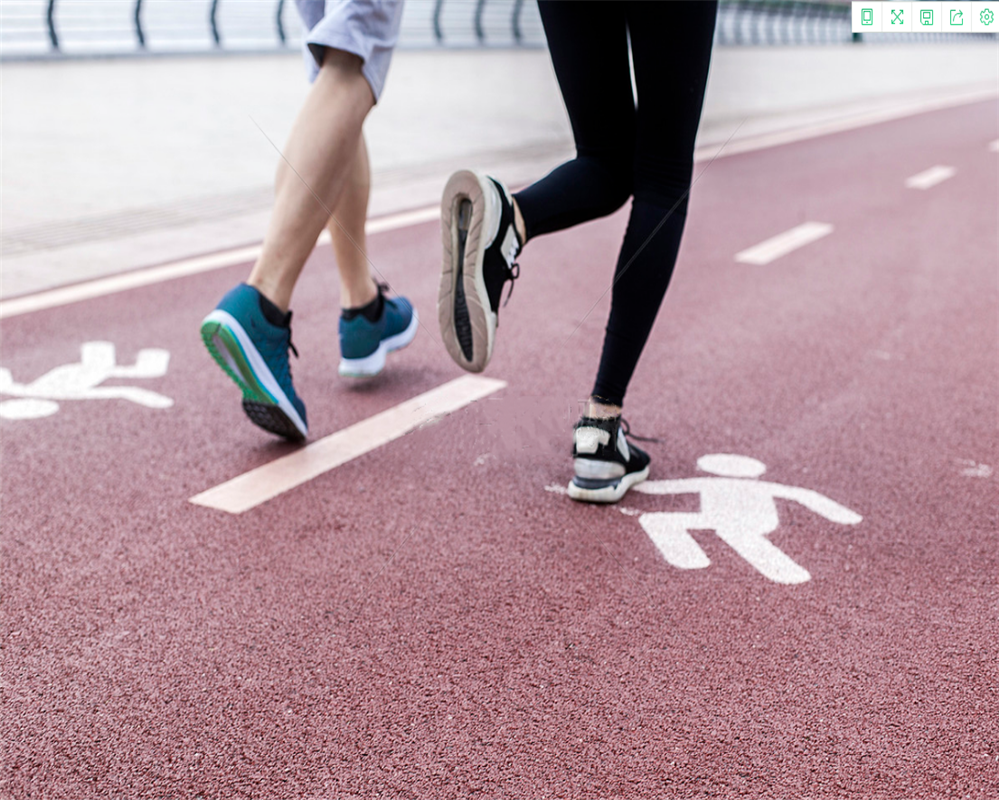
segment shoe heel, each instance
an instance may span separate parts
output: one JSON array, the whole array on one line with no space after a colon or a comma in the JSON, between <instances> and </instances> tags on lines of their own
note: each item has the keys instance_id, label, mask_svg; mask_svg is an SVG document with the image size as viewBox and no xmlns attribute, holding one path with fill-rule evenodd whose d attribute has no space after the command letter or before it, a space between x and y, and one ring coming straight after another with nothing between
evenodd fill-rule
<instances>
[{"instance_id":1,"label":"shoe heel","mask_svg":"<svg viewBox=\"0 0 999 800\"><path fill-rule=\"evenodd\" d=\"M372 355L362 358L348 359L341 357L337 373L342 377L361 379L375 377L385 368L387 349L381 345Z\"/></svg>"}]
</instances>

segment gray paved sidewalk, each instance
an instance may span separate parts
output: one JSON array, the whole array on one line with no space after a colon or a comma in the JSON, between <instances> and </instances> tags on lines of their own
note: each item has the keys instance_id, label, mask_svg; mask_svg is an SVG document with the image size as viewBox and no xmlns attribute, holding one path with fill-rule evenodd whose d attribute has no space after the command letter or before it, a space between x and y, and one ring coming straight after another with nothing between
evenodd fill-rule
<instances>
[{"instance_id":1,"label":"gray paved sidewalk","mask_svg":"<svg viewBox=\"0 0 999 800\"><path fill-rule=\"evenodd\" d=\"M2 122L2 295L8 297L87 278L260 240L266 221L277 154L267 138L282 146L307 88L298 56L273 55L48 63L5 64L0 74L4 104ZM571 153L570 131L545 51L432 51L397 52L385 95L366 125L375 181L371 212L377 214L434 203L447 174L457 166L474 165L496 171L514 184L539 175ZM839 46L788 48L718 48L714 56L700 143L724 141L738 125L740 137L837 117L907 97L938 96L976 85L999 90L999 45L970 43L953 45Z\"/></svg>"}]
</instances>

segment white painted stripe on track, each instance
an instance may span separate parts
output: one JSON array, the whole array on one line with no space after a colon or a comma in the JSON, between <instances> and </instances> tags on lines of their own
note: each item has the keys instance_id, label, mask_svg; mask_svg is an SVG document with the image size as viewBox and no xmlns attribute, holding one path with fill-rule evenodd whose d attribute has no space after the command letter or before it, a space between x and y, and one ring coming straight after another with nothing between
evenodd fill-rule
<instances>
[{"instance_id":1,"label":"white painted stripe on track","mask_svg":"<svg viewBox=\"0 0 999 800\"><path fill-rule=\"evenodd\" d=\"M758 265L765 265L789 253L830 234L834 229L831 224L818 222L806 222L738 253L735 257L736 262Z\"/></svg>"},{"instance_id":2,"label":"white painted stripe on track","mask_svg":"<svg viewBox=\"0 0 999 800\"><path fill-rule=\"evenodd\" d=\"M956 172L955 168L949 166L937 165L933 167L910 177L905 182L905 187L910 188L924 190L931 188L954 176Z\"/></svg>"},{"instance_id":3,"label":"white painted stripe on track","mask_svg":"<svg viewBox=\"0 0 999 800\"><path fill-rule=\"evenodd\" d=\"M263 246L257 244L212 254L204 255L143 269L109 276L85 282L0 301L0 319L7 318L171 280L256 260ZM368 220L365 231L370 235L423 223L439 217L439 206L435 205ZM328 244L331 240L328 231L323 230L316 245Z\"/></svg>"},{"instance_id":4,"label":"white painted stripe on track","mask_svg":"<svg viewBox=\"0 0 999 800\"><path fill-rule=\"evenodd\" d=\"M242 262L254 260L260 253L260 245L254 245L119 274L0 301L0 319L7 318L119 292L225 267Z\"/></svg>"},{"instance_id":5,"label":"white painted stripe on track","mask_svg":"<svg viewBox=\"0 0 999 800\"><path fill-rule=\"evenodd\" d=\"M864 111L824 122L814 122L779 131L751 135L734 139L726 145L721 142L699 146L694 152L694 161L709 161L714 158L723 158L793 143L802 142L835 133L839 133L908 117L989 100L997 96L996 89L983 87L956 92L945 97L920 99L903 101L885 108Z\"/></svg>"},{"instance_id":6,"label":"white painted stripe on track","mask_svg":"<svg viewBox=\"0 0 999 800\"><path fill-rule=\"evenodd\" d=\"M941 98L925 98L899 102L888 107L861 112L823 122L810 123L788 129L736 138L725 145L721 142L699 146L695 151L695 162L712 160L717 157L726 157L812 139L836 133L843 132L938 110L942 110L992 99L997 97L996 89L989 87L981 87L957 92Z\"/></svg>"},{"instance_id":7,"label":"white painted stripe on track","mask_svg":"<svg viewBox=\"0 0 999 800\"><path fill-rule=\"evenodd\" d=\"M384 231L393 230L423 223L440 218L440 204L430 206L368 220L365 230L368 235L376 234Z\"/></svg>"},{"instance_id":8,"label":"white painted stripe on track","mask_svg":"<svg viewBox=\"0 0 999 800\"><path fill-rule=\"evenodd\" d=\"M505 381L469 375L451 381L342 430L309 444L301 449L261 466L190 498L191 503L235 514L240 514L400 437L421 425L458 410L505 387Z\"/></svg>"}]
</instances>

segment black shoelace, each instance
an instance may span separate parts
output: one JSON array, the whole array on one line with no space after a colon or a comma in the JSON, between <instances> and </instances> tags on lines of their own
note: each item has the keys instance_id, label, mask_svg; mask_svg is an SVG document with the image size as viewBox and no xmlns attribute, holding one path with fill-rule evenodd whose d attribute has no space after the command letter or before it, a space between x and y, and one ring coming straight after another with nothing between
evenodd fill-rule
<instances>
[{"instance_id":1,"label":"black shoelace","mask_svg":"<svg viewBox=\"0 0 999 800\"><path fill-rule=\"evenodd\" d=\"M621 421L621 425L626 437L639 441L655 443L663 443L662 439L654 437L648 437L642 436L632 433L629 423L622 416Z\"/></svg>"},{"instance_id":2,"label":"black shoelace","mask_svg":"<svg viewBox=\"0 0 999 800\"><path fill-rule=\"evenodd\" d=\"M519 263L515 262L506 268L506 275L504 278L504 284L508 281L510 282L510 289L505 300L502 305L504 309L513 293L514 283L520 276L520 268Z\"/></svg>"}]
</instances>

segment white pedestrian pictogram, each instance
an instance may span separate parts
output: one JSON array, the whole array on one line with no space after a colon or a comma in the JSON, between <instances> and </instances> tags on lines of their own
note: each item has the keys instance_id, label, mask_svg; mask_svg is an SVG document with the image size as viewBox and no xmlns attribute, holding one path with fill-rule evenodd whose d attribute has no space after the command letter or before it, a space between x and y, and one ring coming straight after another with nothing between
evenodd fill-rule
<instances>
[{"instance_id":1,"label":"white pedestrian pictogram","mask_svg":"<svg viewBox=\"0 0 999 800\"><path fill-rule=\"evenodd\" d=\"M19 398L0 402L0 417L8 419L34 419L49 416L57 412L59 407L57 400L87 400L124 399L149 408L169 408L174 404L171 398L146 389L130 386L101 386L107 379L150 378L160 377L166 374L170 355L167 350L151 348L139 350L134 366L117 365L114 345L108 342L94 341L81 344L81 362L57 367L28 384L14 382L10 369L0 368L0 393Z\"/></svg>"},{"instance_id":2,"label":"white pedestrian pictogram","mask_svg":"<svg viewBox=\"0 0 999 800\"><path fill-rule=\"evenodd\" d=\"M830 521L846 525L855 525L862 521L862 516L812 490L759 480L767 465L750 457L726 454L712 454L701 457L696 464L700 469L715 476L675 480L648 481L634 487L635 491L655 495L699 494L700 512L663 512L641 513L638 520L669 564L680 569L695 569L709 566L710 560L689 532L697 530L711 530L768 579L783 584L798 584L810 580L810 574L766 538L779 527L776 498L795 501ZM621 508L624 513L635 514L631 510Z\"/></svg>"}]
</instances>

